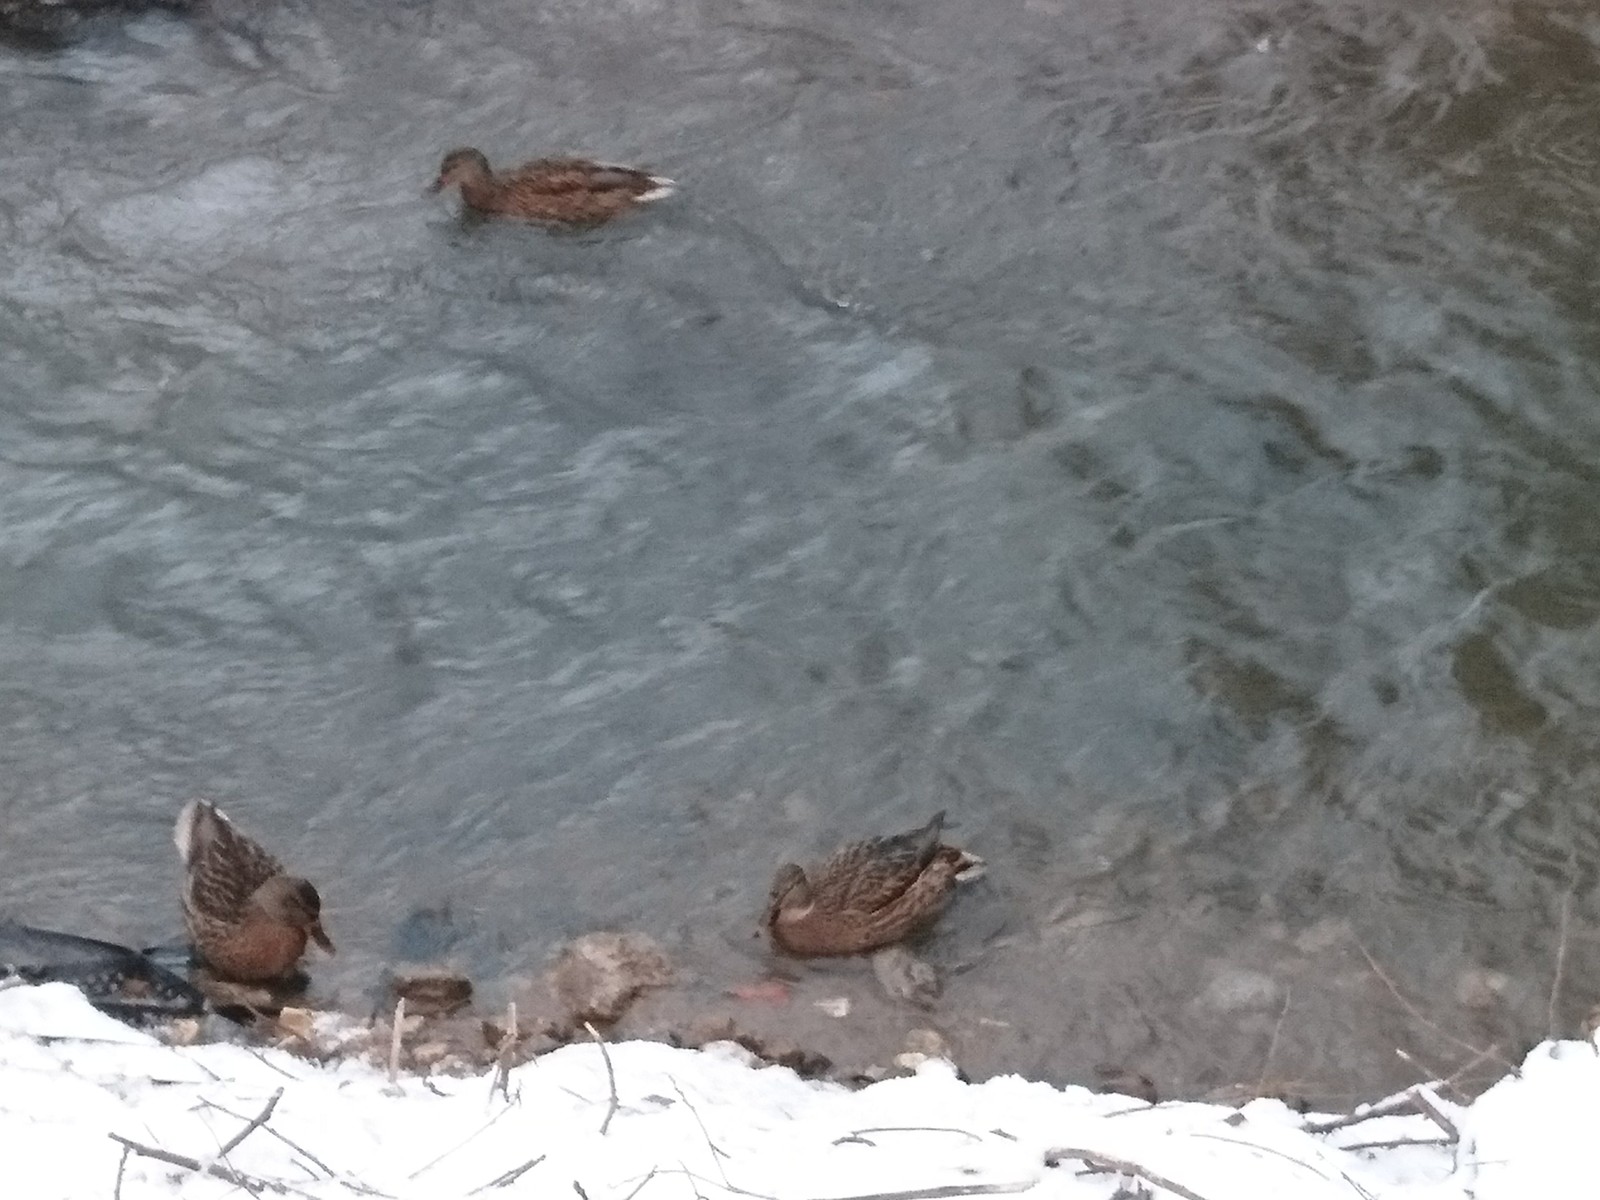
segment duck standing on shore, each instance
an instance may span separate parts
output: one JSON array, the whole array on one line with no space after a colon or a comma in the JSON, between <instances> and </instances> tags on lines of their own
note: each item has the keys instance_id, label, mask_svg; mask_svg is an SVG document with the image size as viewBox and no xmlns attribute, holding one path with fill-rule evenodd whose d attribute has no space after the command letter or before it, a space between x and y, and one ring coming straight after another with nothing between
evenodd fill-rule
<instances>
[{"instance_id":1,"label":"duck standing on shore","mask_svg":"<svg viewBox=\"0 0 1600 1200\"><path fill-rule=\"evenodd\" d=\"M331 954L334 948L322 926L320 895L306 879L288 875L276 858L240 831L211 802L195 799L186 804L175 825L174 839L185 866L182 904L190 937L198 954L219 977L235 982L266 982L292 977L310 939Z\"/></svg>"},{"instance_id":2,"label":"duck standing on shore","mask_svg":"<svg viewBox=\"0 0 1600 1200\"><path fill-rule=\"evenodd\" d=\"M897 943L931 925L947 907L956 881L982 867L982 859L940 841L945 812L938 812L923 826L909 832L847 844L808 872L796 864L784 864L774 878L764 922L778 948L802 957L861 954Z\"/></svg>"},{"instance_id":3,"label":"duck standing on shore","mask_svg":"<svg viewBox=\"0 0 1600 1200\"><path fill-rule=\"evenodd\" d=\"M445 155L431 192L459 186L466 209L481 215L578 225L601 224L636 206L660 200L672 194L676 186L673 180L635 168L578 158L544 158L498 173L492 170L486 156L474 148L460 148Z\"/></svg>"}]
</instances>

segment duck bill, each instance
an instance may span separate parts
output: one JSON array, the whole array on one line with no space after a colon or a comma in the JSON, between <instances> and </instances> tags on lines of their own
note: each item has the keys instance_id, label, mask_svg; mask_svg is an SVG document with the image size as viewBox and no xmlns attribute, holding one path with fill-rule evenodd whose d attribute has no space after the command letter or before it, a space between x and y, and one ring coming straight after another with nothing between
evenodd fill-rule
<instances>
[{"instance_id":1,"label":"duck bill","mask_svg":"<svg viewBox=\"0 0 1600 1200\"><path fill-rule=\"evenodd\" d=\"M335 948L322 926L319 920L308 929L310 937L325 951L330 954L335 954Z\"/></svg>"},{"instance_id":2,"label":"duck bill","mask_svg":"<svg viewBox=\"0 0 1600 1200\"><path fill-rule=\"evenodd\" d=\"M435 179L425 190L427 194L436 194L443 190L445 184L444 179L441 177Z\"/></svg>"}]
</instances>

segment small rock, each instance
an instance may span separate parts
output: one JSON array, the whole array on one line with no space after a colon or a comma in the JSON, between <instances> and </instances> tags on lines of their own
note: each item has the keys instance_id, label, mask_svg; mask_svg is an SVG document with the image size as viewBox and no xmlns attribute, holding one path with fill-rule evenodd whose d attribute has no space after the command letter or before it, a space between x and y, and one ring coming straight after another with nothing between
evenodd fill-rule
<instances>
[{"instance_id":1,"label":"small rock","mask_svg":"<svg viewBox=\"0 0 1600 1200\"><path fill-rule=\"evenodd\" d=\"M694 1019L678 1033L678 1042L686 1048L697 1049L714 1042L735 1041L738 1035L736 1024L731 1017L720 1017L705 1015Z\"/></svg>"},{"instance_id":2,"label":"small rock","mask_svg":"<svg viewBox=\"0 0 1600 1200\"><path fill-rule=\"evenodd\" d=\"M1097 1080L1095 1091L1126 1096L1142 1100L1153 1105L1159 1102L1158 1090L1149 1076L1131 1069L1113 1064L1097 1064L1094 1069Z\"/></svg>"},{"instance_id":3,"label":"small rock","mask_svg":"<svg viewBox=\"0 0 1600 1200\"><path fill-rule=\"evenodd\" d=\"M778 1005L788 1004L792 990L789 985L779 980L763 980L750 983L736 985L728 990L728 995L741 1000Z\"/></svg>"},{"instance_id":4,"label":"small rock","mask_svg":"<svg viewBox=\"0 0 1600 1200\"><path fill-rule=\"evenodd\" d=\"M589 1021L609 1024L618 1020L634 998L645 989L670 984L675 976L672 965L657 943L645 934L630 932L603 932L587 934L566 944L546 977L552 993L573 1025Z\"/></svg>"},{"instance_id":5,"label":"small rock","mask_svg":"<svg viewBox=\"0 0 1600 1200\"><path fill-rule=\"evenodd\" d=\"M284 1033L308 1043L313 1039L315 1015L311 1010L302 1008L284 1008L277 1014L277 1024Z\"/></svg>"},{"instance_id":6,"label":"small rock","mask_svg":"<svg viewBox=\"0 0 1600 1200\"><path fill-rule=\"evenodd\" d=\"M1455 988L1457 1001L1465 1007L1481 1011L1497 1008L1503 1001L1512 981L1505 973L1480 967L1473 967L1464 970L1458 975Z\"/></svg>"},{"instance_id":7,"label":"small rock","mask_svg":"<svg viewBox=\"0 0 1600 1200\"><path fill-rule=\"evenodd\" d=\"M872 964L875 977L891 998L911 1003L924 1008L931 1006L941 992L941 983L934 967L915 956L902 946L892 946L873 954Z\"/></svg>"},{"instance_id":8,"label":"small rock","mask_svg":"<svg viewBox=\"0 0 1600 1200\"><path fill-rule=\"evenodd\" d=\"M423 1016L448 1015L465 1006L472 998L473 988L471 981L461 973L441 968L423 968L395 972L390 979L390 987L394 997L406 1000L407 1012Z\"/></svg>"},{"instance_id":9,"label":"small rock","mask_svg":"<svg viewBox=\"0 0 1600 1200\"><path fill-rule=\"evenodd\" d=\"M953 1061L953 1055L950 1045L943 1035L936 1030L925 1028L911 1029L907 1034L903 1049L906 1054L920 1055L924 1058L940 1058Z\"/></svg>"},{"instance_id":10,"label":"small rock","mask_svg":"<svg viewBox=\"0 0 1600 1200\"><path fill-rule=\"evenodd\" d=\"M851 1000L847 997L822 998L814 1002L814 1006L828 1015L835 1018L842 1018L847 1017L851 1009Z\"/></svg>"},{"instance_id":11,"label":"small rock","mask_svg":"<svg viewBox=\"0 0 1600 1200\"><path fill-rule=\"evenodd\" d=\"M1203 1003L1214 1010L1226 1013L1254 1011L1271 1011L1281 1007L1284 995L1283 987L1268 974L1243 968L1230 968L1219 972L1207 987L1201 998Z\"/></svg>"}]
</instances>

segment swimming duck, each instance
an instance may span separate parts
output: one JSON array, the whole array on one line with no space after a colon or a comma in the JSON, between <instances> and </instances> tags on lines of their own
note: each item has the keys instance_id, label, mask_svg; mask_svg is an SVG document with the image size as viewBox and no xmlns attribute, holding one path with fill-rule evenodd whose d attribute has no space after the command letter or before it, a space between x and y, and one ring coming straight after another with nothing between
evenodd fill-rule
<instances>
[{"instance_id":1,"label":"swimming duck","mask_svg":"<svg viewBox=\"0 0 1600 1200\"><path fill-rule=\"evenodd\" d=\"M550 158L534 160L506 172L494 173L485 155L472 147L453 150L444 157L431 192L459 185L466 208L483 215L508 217L531 221L588 224L600 224L637 205L656 201L672 194L676 186L673 180L630 167L577 158Z\"/></svg>"},{"instance_id":2,"label":"swimming duck","mask_svg":"<svg viewBox=\"0 0 1600 1200\"><path fill-rule=\"evenodd\" d=\"M335 950L320 921L321 900L316 888L305 879L288 875L273 856L239 830L211 802L195 799L182 808L173 836L186 868L182 900L189 935L199 955L218 976L236 982L267 982L292 976L310 938L330 954Z\"/></svg>"},{"instance_id":3,"label":"swimming duck","mask_svg":"<svg viewBox=\"0 0 1600 1200\"><path fill-rule=\"evenodd\" d=\"M806 957L865 953L899 942L933 923L948 904L956 879L982 866L982 859L939 841L946 813L940 810L921 828L898 834L844 845L809 872L792 863L780 867L774 879L764 920L776 945L791 954Z\"/></svg>"}]
</instances>

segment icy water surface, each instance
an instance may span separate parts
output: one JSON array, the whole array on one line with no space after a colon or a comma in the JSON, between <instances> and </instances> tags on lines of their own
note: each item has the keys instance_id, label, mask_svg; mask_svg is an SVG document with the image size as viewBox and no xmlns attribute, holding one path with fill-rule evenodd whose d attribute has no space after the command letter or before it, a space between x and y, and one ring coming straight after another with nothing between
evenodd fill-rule
<instances>
[{"instance_id":1,"label":"icy water surface","mask_svg":"<svg viewBox=\"0 0 1600 1200\"><path fill-rule=\"evenodd\" d=\"M1600 326L1594 309L1600 118L1600 26L1584 3L1261 2L585 3L264 3L109 27L62 53L0 53L0 913L135 943L178 933L172 817L187 796L210 795L322 886L340 956L313 962L319 1001L362 1007L381 968L405 957L454 957L501 997L563 937L606 926L653 932L707 997L775 969L799 981L789 1020L833 1027L807 1001L846 993L868 1038L933 1023L970 1067L1084 1081L1099 1062L1147 1071L1166 1089L1376 1090L1578 1022L1600 991L1595 874L1600 693ZM932 1015L891 1007L862 966L776 964L751 932L777 861L915 822L941 806L991 867L922 949L948 976ZM465 225L423 191L445 149L467 142L506 162L556 150L645 163L681 180L681 197L598 233Z\"/></svg>"}]
</instances>

